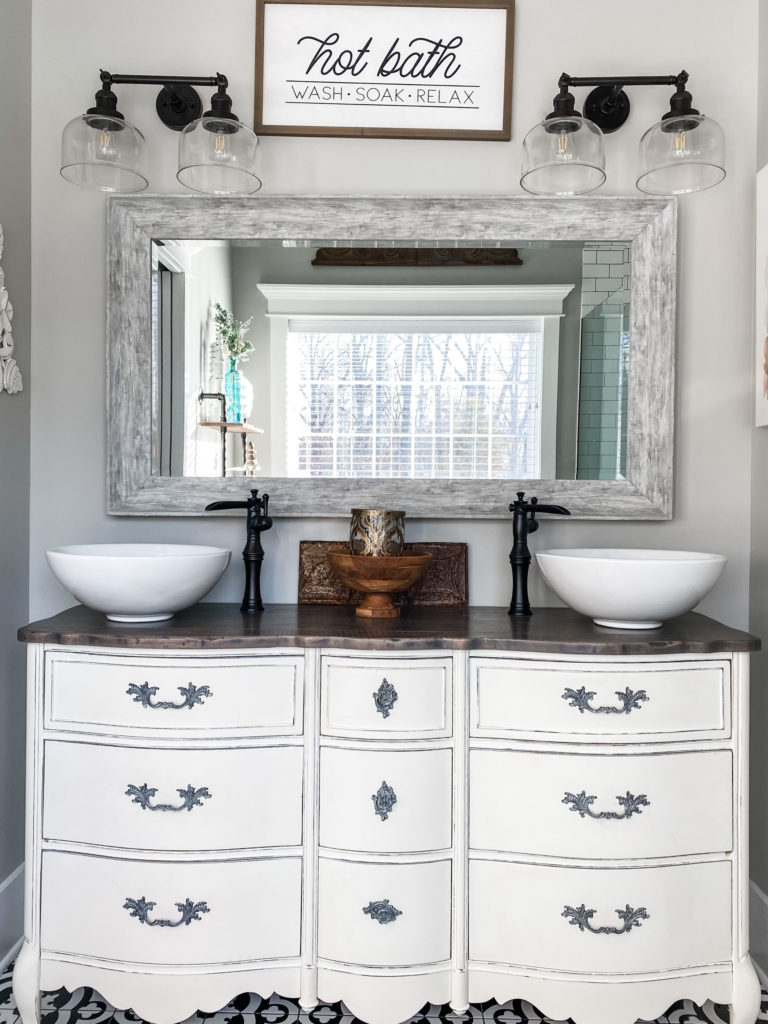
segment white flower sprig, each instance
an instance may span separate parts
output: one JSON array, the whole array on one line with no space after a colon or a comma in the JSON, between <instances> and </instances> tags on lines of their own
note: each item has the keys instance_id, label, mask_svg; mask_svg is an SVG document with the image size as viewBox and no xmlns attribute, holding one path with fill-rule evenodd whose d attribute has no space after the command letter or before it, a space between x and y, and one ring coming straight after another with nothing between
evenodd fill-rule
<instances>
[{"instance_id":1,"label":"white flower sprig","mask_svg":"<svg viewBox=\"0 0 768 1024\"><path fill-rule=\"evenodd\" d=\"M213 319L216 329L217 338L221 343L226 355L231 359L244 360L249 352L253 351L253 345L245 337L253 318L243 322L237 320L232 312L223 308L218 302L214 304L215 313Z\"/></svg>"}]
</instances>

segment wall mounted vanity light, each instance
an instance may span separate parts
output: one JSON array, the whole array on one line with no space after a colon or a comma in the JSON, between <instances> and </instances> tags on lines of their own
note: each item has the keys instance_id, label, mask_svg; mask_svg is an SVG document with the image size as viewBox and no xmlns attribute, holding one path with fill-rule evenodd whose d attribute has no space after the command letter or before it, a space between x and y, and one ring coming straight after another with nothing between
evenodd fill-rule
<instances>
[{"instance_id":1,"label":"wall mounted vanity light","mask_svg":"<svg viewBox=\"0 0 768 1024\"><path fill-rule=\"evenodd\" d=\"M255 171L257 136L232 113L232 102L227 93L227 78L221 74L210 77L179 77L112 74L101 70L101 89L95 94L96 105L66 125L62 138L62 177L75 184L108 192L139 192L147 187L148 181L144 168L144 135L117 110L117 99L112 89L113 84L149 84L162 86L156 101L157 114L166 126L180 132L177 179L191 190L222 196L257 192L262 183ZM195 86L216 86L209 110L204 113Z\"/></svg>"},{"instance_id":2,"label":"wall mounted vanity light","mask_svg":"<svg viewBox=\"0 0 768 1024\"><path fill-rule=\"evenodd\" d=\"M682 70L678 75L653 76L575 77L562 73L558 83L560 92L553 99L553 111L527 133L523 142L521 186L528 192L539 195L578 195L597 189L605 180L603 135L620 129L629 115L630 104L623 86L672 85L677 88L670 100L670 110L641 137L637 189L654 195L675 195L699 191L719 183L725 176L725 148L723 131L719 124L693 108L691 95L686 89L688 73ZM583 114L576 110L574 97L569 91L569 86L594 86L585 101Z\"/></svg>"}]
</instances>

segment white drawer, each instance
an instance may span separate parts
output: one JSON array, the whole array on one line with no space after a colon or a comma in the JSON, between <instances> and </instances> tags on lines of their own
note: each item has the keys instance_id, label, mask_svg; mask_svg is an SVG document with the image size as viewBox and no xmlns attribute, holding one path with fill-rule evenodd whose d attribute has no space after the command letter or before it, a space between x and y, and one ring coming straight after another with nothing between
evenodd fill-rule
<instances>
[{"instance_id":1,"label":"white drawer","mask_svg":"<svg viewBox=\"0 0 768 1024\"><path fill-rule=\"evenodd\" d=\"M732 757L729 751L627 755L556 754L476 749L470 753L470 846L477 849L578 858L636 858L725 852L732 850Z\"/></svg>"},{"instance_id":2,"label":"white drawer","mask_svg":"<svg viewBox=\"0 0 768 1024\"><path fill-rule=\"evenodd\" d=\"M528 864L470 861L469 960L588 974L630 974L698 967L731 961L730 863L723 861L677 866L645 868L558 868ZM621 921L616 908L647 914L636 923ZM594 911L588 922L591 929L616 928L620 933L592 934L583 914Z\"/></svg>"},{"instance_id":3,"label":"white drawer","mask_svg":"<svg viewBox=\"0 0 768 1024\"><path fill-rule=\"evenodd\" d=\"M451 956L451 865L449 860L412 864L384 864L354 863L321 858L319 867L318 954L320 958L362 966L401 967L445 961Z\"/></svg>"},{"instance_id":4,"label":"white drawer","mask_svg":"<svg viewBox=\"0 0 768 1024\"><path fill-rule=\"evenodd\" d=\"M730 664L726 661L657 662L639 661L574 663L471 657L470 662L471 690L471 734L477 736L525 736L541 738L567 736L569 740L593 741L602 738L617 742L632 742L641 738L688 739L729 734Z\"/></svg>"},{"instance_id":5,"label":"white drawer","mask_svg":"<svg viewBox=\"0 0 768 1024\"><path fill-rule=\"evenodd\" d=\"M208 735L213 731L254 735L302 733L302 701L303 657L291 655L161 659L157 657L87 654L82 655L57 652L46 655L46 725L51 728L103 733L120 732L145 734L169 731L179 735Z\"/></svg>"},{"instance_id":6,"label":"white drawer","mask_svg":"<svg viewBox=\"0 0 768 1024\"><path fill-rule=\"evenodd\" d=\"M401 738L447 736L451 731L451 677L452 661L450 657L412 659L396 658L350 658L327 656L323 658L322 681L322 733L326 735L352 736L369 734L378 737Z\"/></svg>"},{"instance_id":7,"label":"white drawer","mask_svg":"<svg viewBox=\"0 0 768 1024\"><path fill-rule=\"evenodd\" d=\"M43 853L41 939L43 950L145 964L190 965L291 958L300 955L301 879L301 857L289 858L194 863L138 861L53 852ZM157 919L177 926L151 926Z\"/></svg>"},{"instance_id":8,"label":"white drawer","mask_svg":"<svg viewBox=\"0 0 768 1024\"><path fill-rule=\"evenodd\" d=\"M415 852L450 848L452 836L452 753L448 749L413 751L371 751L324 748L320 757L320 844L338 849L376 852Z\"/></svg>"},{"instance_id":9,"label":"white drawer","mask_svg":"<svg viewBox=\"0 0 768 1024\"><path fill-rule=\"evenodd\" d=\"M293 746L240 749L160 749L48 740L46 744L43 819L43 837L49 839L141 850L193 851L300 845L302 834L302 748Z\"/></svg>"}]
</instances>

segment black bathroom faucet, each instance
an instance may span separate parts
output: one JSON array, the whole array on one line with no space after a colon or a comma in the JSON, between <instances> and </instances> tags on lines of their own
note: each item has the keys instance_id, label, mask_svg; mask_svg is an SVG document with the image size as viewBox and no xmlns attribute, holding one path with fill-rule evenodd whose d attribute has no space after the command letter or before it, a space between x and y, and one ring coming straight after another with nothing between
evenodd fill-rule
<instances>
[{"instance_id":1,"label":"black bathroom faucet","mask_svg":"<svg viewBox=\"0 0 768 1024\"><path fill-rule=\"evenodd\" d=\"M272 528L273 520L268 514L269 494L258 497L258 489L252 489L250 498L238 501L216 501L206 506L205 511L246 508L247 512L246 525L247 537L243 555L245 566L245 588L241 611L250 613L264 610L260 590L260 576L264 553L260 538L261 533Z\"/></svg>"},{"instance_id":2,"label":"black bathroom faucet","mask_svg":"<svg viewBox=\"0 0 768 1024\"><path fill-rule=\"evenodd\" d=\"M509 557L513 575L513 594L508 614L518 616L530 616L532 613L528 596L527 580L531 557L527 542L528 534L536 531L540 524L535 518L536 512L563 515L570 515L569 510L559 505L540 504L535 496L526 503L524 492L517 492L517 500L509 505L509 509L513 514L513 533L514 543Z\"/></svg>"}]
</instances>

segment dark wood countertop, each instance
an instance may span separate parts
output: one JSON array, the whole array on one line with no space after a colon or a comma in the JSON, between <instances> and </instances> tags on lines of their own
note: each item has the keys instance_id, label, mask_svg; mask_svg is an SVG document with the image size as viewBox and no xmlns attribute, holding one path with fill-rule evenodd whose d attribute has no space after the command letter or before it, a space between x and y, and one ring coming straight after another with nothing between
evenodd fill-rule
<instances>
[{"instance_id":1,"label":"dark wood countertop","mask_svg":"<svg viewBox=\"0 0 768 1024\"><path fill-rule=\"evenodd\" d=\"M335 647L356 650L460 649L588 655L620 655L653 656L757 651L761 640L696 613L687 613L654 630L622 630L596 626L591 620L567 608L538 608L530 618L511 617L500 607L414 607L403 610L401 618L372 620L355 616L352 606L271 605L256 615L242 614L236 604L202 603L175 615L172 619L156 623L122 624L109 621L104 615L79 606L21 628L17 635L23 642L138 649L205 650L244 650L268 647Z\"/></svg>"}]
</instances>

